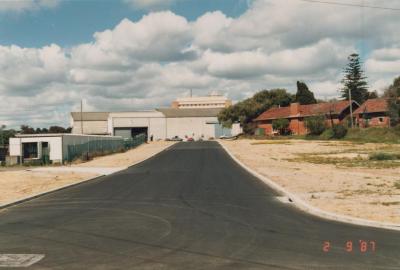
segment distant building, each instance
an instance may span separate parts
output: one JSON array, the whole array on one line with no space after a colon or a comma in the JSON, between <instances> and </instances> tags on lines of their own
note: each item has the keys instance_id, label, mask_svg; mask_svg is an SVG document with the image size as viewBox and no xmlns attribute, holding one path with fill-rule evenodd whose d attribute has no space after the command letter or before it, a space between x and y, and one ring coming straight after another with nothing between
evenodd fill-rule
<instances>
[{"instance_id":1,"label":"distant building","mask_svg":"<svg viewBox=\"0 0 400 270\"><path fill-rule=\"evenodd\" d=\"M362 128L371 127L390 127L390 118L388 114L389 109L387 99L369 99L363 104L353 113L356 118L356 122L358 126Z\"/></svg>"},{"instance_id":2,"label":"distant building","mask_svg":"<svg viewBox=\"0 0 400 270\"><path fill-rule=\"evenodd\" d=\"M63 163L71 160L71 152L69 148L71 146L78 146L87 145L84 150L90 151L90 143L123 142L121 137L103 136L72 134L18 134L13 138L9 139L9 155L18 159L17 163L21 163L38 162L42 161L45 156L53 163Z\"/></svg>"},{"instance_id":3,"label":"distant building","mask_svg":"<svg viewBox=\"0 0 400 270\"><path fill-rule=\"evenodd\" d=\"M203 108L189 109L164 108L156 110L148 111L117 112L101 113L98 114L90 112L73 112L71 114L72 134L82 134L83 127L83 134L96 135L108 135L121 136L128 139L133 137L138 134L142 133L146 134L148 138L152 137L155 140L162 140L177 136L181 138L190 137L196 139L201 139L218 138L223 135L228 136L236 135L242 132L240 124L236 123L230 128L225 128L219 123L217 115L223 108Z\"/></svg>"},{"instance_id":4,"label":"distant building","mask_svg":"<svg viewBox=\"0 0 400 270\"><path fill-rule=\"evenodd\" d=\"M208 95L209 96L197 97L189 97L179 98L172 102L171 106L172 108L181 109L185 109L189 108L193 109L196 108L224 108L228 107L232 105L232 101L226 97L217 93L218 92L213 92Z\"/></svg>"},{"instance_id":5,"label":"distant building","mask_svg":"<svg viewBox=\"0 0 400 270\"><path fill-rule=\"evenodd\" d=\"M307 134L307 130L304 119L311 116L324 115L326 118L326 123L329 127L332 124L340 124L350 113L350 101L340 101L338 102L323 103L306 105L301 105L298 103L293 103L287 107L274 107L261 114L261 115L254 120L258 128L264 129L265 134L271 135L277 132L273 130L273 121L277 119L289 119L289 128L293 134L299 135L303 135ZM359 106L358 102L353 101L352 109L356 110Z\"/></svg>"}]
</instances>

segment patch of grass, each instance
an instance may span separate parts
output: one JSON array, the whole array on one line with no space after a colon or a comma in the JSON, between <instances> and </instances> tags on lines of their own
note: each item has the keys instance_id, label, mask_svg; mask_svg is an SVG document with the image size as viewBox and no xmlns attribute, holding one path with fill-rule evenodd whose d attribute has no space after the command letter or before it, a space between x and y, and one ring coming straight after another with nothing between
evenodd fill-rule
<instances>
[{"instance_id":1,"label":"patch of grass","mask_svg":"<svg viewBox=\"0 0 400 270\"><path fill-rule=\"evenodd\" d=\"M400 142L400 132L399 128L382 128L372 127L365 129L360 129L356 128L354 129L350 129L344 139L356 142L384 143L399 144Z\"/></svg>"},{"instance_id":2,"label":"patch of grass","mask_svg":"<svg viewBox=\"0 0 400 270\"><path fill-rule=\"evenodd\" d=\"M382 202L381 204L385 206L398 205L400 205L400 202L396 201L398 202Z\"/></svg>"},{"instance_id":3,"label":"patch of grass","mask_svg":"<svg viewBox=\"0 0 400 270\"><path fill-rule=\"evenodd\" d=\"M293 143L291 141L283 140L270 140L266 141L262 141L249 143L252 145L261 145L268 144L266 145L282 144L289 144Z\"/></svg>"},{"instance_id":4,"label":"patch of grass","mask_svg":"<svg viewBox=\"0 0 400 270\"><path fill-rule=\"evenodd\" d=\"M395 168L400 167L400 162L397 160L375 160L365 159L360 156L354 158L340 157L330 157L322 156L319 154L300 153L302 154L297 154L297 157L284 160L291 162L301 162L306 163L321 164L334 165L338 167L359 167L380 169L389 168Z\"/></svg>"},{"instance_id":5,"label":"patch of grass","mask_svg":"<svg viewBox=\"0 0 400 270\"><path fill-rule=\"evenodd\" d=\"M400 180L397 180L394 184L394 186L396 189L400 189Z\"/></svg>"},{"instance_id":6,"label":"patch of grass","mask_svg":"<svg viewBox=\"0 0 400 270\"><path fill-rule=\"evenodd\" d=\"M400 159L400 154L394 153L381 152L377 152L369 155L369 159L372 160L379 161L392 160L396 160Z\"/></svg>"}]
</instances>

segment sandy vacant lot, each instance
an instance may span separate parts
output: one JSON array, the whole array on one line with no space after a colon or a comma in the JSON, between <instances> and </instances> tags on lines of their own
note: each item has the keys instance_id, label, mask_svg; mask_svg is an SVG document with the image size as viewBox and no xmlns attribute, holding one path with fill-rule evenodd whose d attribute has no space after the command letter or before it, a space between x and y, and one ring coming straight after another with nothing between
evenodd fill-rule
<instances>
[{"instance_id":1,"label":"sandy vacant lot","mask_svg":"<svg viewBox=\"0 0 400 270\"><path fill-rule=\"evenodd\" d=\"M400 146L381 144L355 144L348 142L307 141L295 140L285 141L273 140L267 141L245 140L222 141L234 155L247 165L299 196L313 205L327 211L366 219L396 223L400 223L400 162L395 160L374 161L368 158L376 152L394 153L400 153Z\"/></svg>"},{"instance_id":2,"label":"sandy vacant lot","mask_svg":"<svg viewBox=\"0 0 400 270\"><path fill-rule=\"evenodd\" d=\"M142 161L156 154L170 146L175 142L157 141L159 142L154 142L142 145L136 148L131 150L124 153L120 153L102 157L96 158L94 160L84 163L78 164L75 166L84 167L127 167Z\"/></svg>"},{"instance_id":3,"label":"sandy vacant lot","mask_svg":"<svg viewBox=\"0 0 400 270\"><path fill-rule=\"evenodd\" d=\"M69 166L49 167L49 171L38 171L31 168L23 170L12 168L9 170L4 170L0 171L0 205L6 204L28 197L38 194L61 187L73 184L90 179L99 175L108 168L121 168L130 166L142 161L160 152L173 144L172 142L154 142L149 144L145 144L126 152L97 158L91 161L85 163ZM84 167L93 170L82 170ZM45 167L40 167L41 170L46 169ZM93 171L100 172L95 174Z\"/></svg>"}]
</instances>

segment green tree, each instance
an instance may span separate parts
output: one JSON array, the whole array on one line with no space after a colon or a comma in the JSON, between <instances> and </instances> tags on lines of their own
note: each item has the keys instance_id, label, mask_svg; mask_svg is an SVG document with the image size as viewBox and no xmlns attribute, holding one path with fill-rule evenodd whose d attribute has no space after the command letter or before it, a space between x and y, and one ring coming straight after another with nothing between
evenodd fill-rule
<instances>
[{"instance_id":1,"label":"green tree","mask_svg":"<svg viewBox=\"0 0 400 270\"><path fill-rule=\"evenodd\" d=\"M313 92L309 90L308 86L303 82L297 81L297 92L295 96L295 101L301 104L302 105L313 104L317 103L317 101L314 96L314 94Z\"/></svg>"},{"instance_id":2,"label":"green tree","mask_svg":"<svg viewBox=\"0 0 400 270\"><path fill-rule=\"evenodd\" d=\"M384 96L387 99L389 112L388 113L391 121L391 125L394 126L398 124L399 123L400 115L400 105L399 101L400 93L400 76L394 80L393 84L389 86L387 90L385 91Z\"/></svg>"},{"instance_id":3,"label":"green tree","mask_svg":"<svg viewBox=\"0 0 400 270\"><path fill-rule=\"evenodd\" d=\"M35 129L34 129L31 127L27 125L21 125L20 129L22 134L35 134Z\"/></svg>"},{"instance_id":4,"label":"green tree","mask_svg":"<svg viewBox=\"0 0 400 270\"><path fill-rule=\"evenodd\" d=\"M305 120L305 125L308 130L309 134L318 136L319 135L320 135L325 131L326 127L326 123L325 121L326 119L324 115L319 115L317 116L307 117Z\"/></svg>"},{"instance_id":5,"label":"green tree","mask_svg":"<svg viewBox=\"0 0 400 270\"><path fill-rule=\"evenodd\" d=\"M1 125L0 128L0 146L3 145L8 145L9 143L9 138L14 136L16 133L16 131L12 129L8 130L6 129L6 125Z\"/></svg>"},{"instance_id":6,"label":"green tree","mask_svg":"<svg viewBox=\"0 0 400 270\"><path fill-rule=\"evenodd\" d=\"M349 63L344 70L344 77L342 81L343 87L341 91L342 93L342 98L348 100L349 98L349 91L351 94L351 98L361 104L368 98L368 85L366 81L366 78L362 69L362 64L360 58L358 54L351 54L348 58Z\"/></svg>"},{"instance_id":7,"label":"green tree","mask_svg":"<svg viewBox=\"0 0 400 270\"><path fill-rule=\"evenodd\" d=\"M239 102L234 105L224 109L219 113L218 118L219 122L226 127L230 127L233 123L240 122L243 128L244 132L249 134L254 132L255 128L255 125L252 120L259 116L259 115L273 106L288 106L293 100L292 95L288 93L285 89L274 89L272 90L263 90L257 93L252 97Z\"/></svg>"},{"instance_id":8,"label":"green tree","mask_svg":"<svg viewBox=\"0 0 400 270\"><path fill-rule=\"evenodd\" d=\"M280 135L286 135L290 134L289 125L289 120L287 119L281 118L283 119L279 119L273 120L272 125L274 130L278 130Z\"/></svg>"}]
</instances>

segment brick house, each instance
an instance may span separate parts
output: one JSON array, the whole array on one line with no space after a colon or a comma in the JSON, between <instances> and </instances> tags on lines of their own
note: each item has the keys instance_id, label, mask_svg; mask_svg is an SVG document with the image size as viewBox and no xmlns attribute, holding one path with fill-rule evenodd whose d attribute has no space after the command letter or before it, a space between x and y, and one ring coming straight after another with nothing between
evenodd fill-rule
<instances>
[{"instance_id":1,"label":"brick house","mask_svg":"<svg viewBox=\"0 0 400 270\"><path fill-rule=\"evenodd\" d=\"M387 99L369 99L363 104L353 113L356 118L356 122L358 126L362 128L371 127L390 127L390 118L388 114L389 109Z\"/></svg>"},{"instance_id":2,"label":"brick house","mask_svg":"<svg viewBox=\"0 0 400 270\"><path fill-rule=\"evenodd\" d=\"M273 129L272 122L277 119L289 119L289 128L293 134L299 135L303 135L307 134L307 129L304 122L305 118L313 116L324 115L326 118L326 124L331 127L332 123L337 124L341 123L350 113L350 101L337 101L339 102L322 103L306 105L301 105L298 103L293 103L287 107L274 107L261 114L261 115L254 120L258 128L264 129L265 134L270 135L276 133ZM356 102L354 100L352 106L354 112L360 105Z\"/></svg>"}]
</instances>

